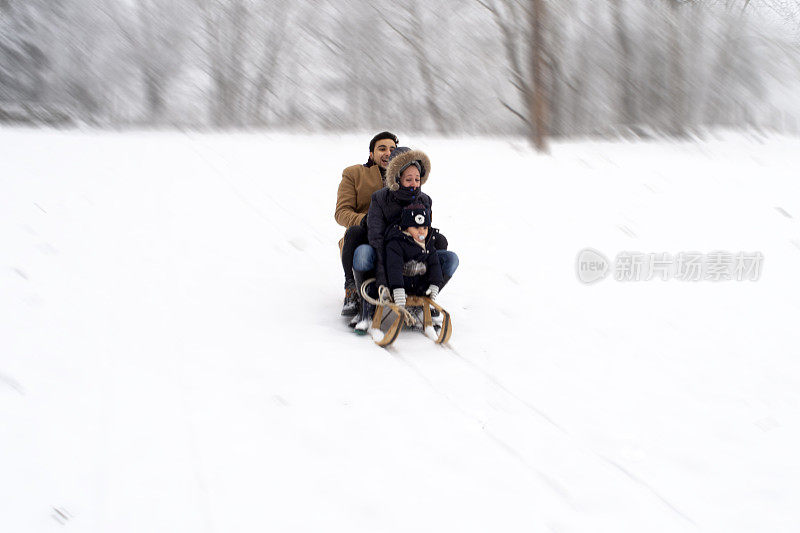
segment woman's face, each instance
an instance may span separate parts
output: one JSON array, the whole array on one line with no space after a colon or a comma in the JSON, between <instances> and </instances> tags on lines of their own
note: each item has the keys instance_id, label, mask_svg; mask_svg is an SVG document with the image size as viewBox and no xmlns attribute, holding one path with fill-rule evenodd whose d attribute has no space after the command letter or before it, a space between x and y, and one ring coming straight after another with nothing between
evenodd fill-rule
<instances>
[{"instance_id":1,"label":"woman's face","mask_svg":"<svg viewBox=\"0 0 800 533\"><path fill-rule=\"evenodd\" d=\"M400 176L400 185L403 187L407 187L416 188L420 187L421 180L419 171L415 165L411 165L402 172Z\"/></svg>"}]
</instances>

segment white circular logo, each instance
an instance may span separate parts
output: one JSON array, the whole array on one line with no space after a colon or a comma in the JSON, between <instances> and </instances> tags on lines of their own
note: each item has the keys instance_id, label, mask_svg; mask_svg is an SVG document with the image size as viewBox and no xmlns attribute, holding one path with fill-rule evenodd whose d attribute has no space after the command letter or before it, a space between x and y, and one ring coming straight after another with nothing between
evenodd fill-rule
<instances>
[{"instance_id":1,"label":"white circular logo","mask_svg":"<svg viewBox=\"0 0 800 533\"><path fill-rule=\"evenodd\" d=\"M416 223L421 225L424 224L425 220L425 216L421 214L417 214L414 219L416 222Z\"/></svg>"},{"instance_id":2,"label":"white circular logo","mask_svg":"<svg viewBox=\"0 0 800 533\"><path fill-rule=\"evenodd\" d=\"M591 248L585 248L579 252L576 261L576 269L577 275L580 281L586 284L594 283L603 279L608 275L610 263L606 257L598 251Z\"/></svg>"}]
</instances>

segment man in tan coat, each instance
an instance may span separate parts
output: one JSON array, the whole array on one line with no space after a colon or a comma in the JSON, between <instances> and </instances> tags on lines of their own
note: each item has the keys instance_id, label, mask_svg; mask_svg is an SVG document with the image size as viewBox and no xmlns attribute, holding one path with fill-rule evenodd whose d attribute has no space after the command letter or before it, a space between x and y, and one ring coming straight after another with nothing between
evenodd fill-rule
<instances>
[{"instance_id":1,"label":"man in tan coat","mask_svg":"<svg viewBox=\"0 0 800 533\"><path fill-rule=\"evenodd\" d=\"M347 229L343 238L339 242L340 251L345 278L345 296L342 312L342 316L352 316L357 314L360 306L358 289L355 285L352 269L353 255L356 248L362 244L367 244L366 215L369 209L372 194L384 186L383 179L390 155L399 142L397 137L387 130L374 136L369 143L369 157L367 163L347 167L343 171L337 194L337 201L334 215L336 222Z\"/></svg>"}]
</instances>

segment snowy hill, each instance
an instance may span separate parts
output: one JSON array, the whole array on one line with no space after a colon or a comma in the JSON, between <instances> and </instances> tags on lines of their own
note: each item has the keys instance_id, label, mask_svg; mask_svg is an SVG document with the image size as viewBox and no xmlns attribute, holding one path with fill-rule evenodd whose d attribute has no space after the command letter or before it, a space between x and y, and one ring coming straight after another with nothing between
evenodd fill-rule
<instances>
[{"instance_id":1,"label":"snowy hill","mask_svg":"<svg viewBox=\"0 0 800 533\"><path fill-rule=\"evenodd\" d=\"M56 132L0 129L0 530L10 532L295 532L550 531L559 532L798 531L800 491L800 338L798 334L800 273L800 139L725 136L695 144L579 142L555 145L552 156L535 156L520 140L401 138L430 154L433 169L425 189L434 199L434 223L445 232L462 265L439 301L453 313L454 331L450 348L439 347L419 334L404 332L389 351L351 333L338 315L343 293L333 209L341 168L366 159L367 134L335 136ZM759 252L764 259L757 280L617 281L614 272L593 285L579 282L575 257L587 246L613 260L620 253Z\"/></svg>"}]
</instances>

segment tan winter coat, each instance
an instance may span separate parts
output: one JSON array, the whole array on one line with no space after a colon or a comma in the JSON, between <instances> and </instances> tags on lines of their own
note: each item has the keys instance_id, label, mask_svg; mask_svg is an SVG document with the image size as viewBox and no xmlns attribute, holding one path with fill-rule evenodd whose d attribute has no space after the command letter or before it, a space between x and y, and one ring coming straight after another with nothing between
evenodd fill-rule
<instances>
[{"instance_id":1,"label":"tan winter coat","mask_svg":"<svg viewBox=\"0 0 800 533\"><path fill-rule=\"evenodd\" d=\"M383 181L378 164L367 167L362 164L347 167L343 171L337 194L337 201L334 216L337 223L346 228L359 224L368 212L372 194L383 187ZM341 251L343 240L339 240L339 246Z\"/></svg>"}]
</instances>

